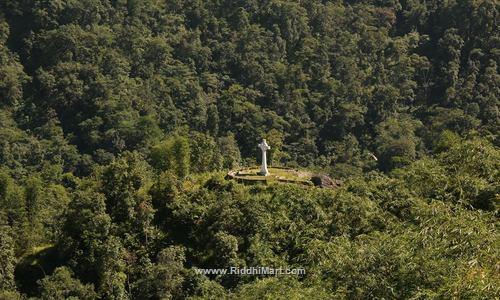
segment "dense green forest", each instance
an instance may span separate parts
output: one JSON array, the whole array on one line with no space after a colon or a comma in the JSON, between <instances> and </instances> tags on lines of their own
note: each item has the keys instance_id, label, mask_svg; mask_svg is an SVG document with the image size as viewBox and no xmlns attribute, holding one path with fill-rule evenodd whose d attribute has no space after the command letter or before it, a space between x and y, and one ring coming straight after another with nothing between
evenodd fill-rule
<instances>
[{"instance_id":1,"label":"dense green forest","mask_svg":"<svg viewBox=\"0 0 500 300\"><path fill-rule=\"evenodd\" d=\"M500 293L500 138L500 74L500 2L491 0L15 0L0 0L0 299L496 299ZM306 188L293 185L245 185L224 179L228 169L259 164L258 142L265 137L271 146L269 164L306 169L345 181L339 189ZM299 276L258 276L200 275L195 269L232 267L302 267L307 274Z\"/></svg>"}]
</instances>

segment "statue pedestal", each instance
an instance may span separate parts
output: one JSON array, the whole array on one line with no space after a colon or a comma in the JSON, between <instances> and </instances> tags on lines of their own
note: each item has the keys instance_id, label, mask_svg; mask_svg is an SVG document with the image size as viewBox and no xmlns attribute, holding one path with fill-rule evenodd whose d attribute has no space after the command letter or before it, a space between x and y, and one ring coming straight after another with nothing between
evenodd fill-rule
<instances>
[{"instance_id":1,"label":"statue pedestal","mask_svg":"<svg viewBox=\"0 0 500 300\"><path fill-rule=\"evenodd\" d=\"M267 171L259 171L257 174L261 176L269 176L270 175L269 171L265 172Z\"/></svg>"}]
</instances>

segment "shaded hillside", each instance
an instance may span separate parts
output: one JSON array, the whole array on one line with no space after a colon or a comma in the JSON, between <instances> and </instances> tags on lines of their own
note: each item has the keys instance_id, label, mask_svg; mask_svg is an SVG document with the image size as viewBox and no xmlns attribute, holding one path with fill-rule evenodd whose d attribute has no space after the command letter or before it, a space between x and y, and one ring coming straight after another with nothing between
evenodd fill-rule
<instances>
[{"instance_id":1,"label":"shaded hillside","mask_svg":"<svg viewBox=\"0 0 500 300\"><path fill-rule=\"evenodd\" d=\"M0 298L81 299L143 299L286 298L403 299L495 298L498 294L498 259L499 150L500 42L498 1L384 0L363 1L197 0L4 0L0 2ZM222 179L229 170L257 165L258 143L264 137L271 146L268 164L306 169L344 180L344 185L335 191L289 185L250 187ZM304 267L306 275L278 277L252 276L207 276L196 274L196 269L232 267Z\"/></svg>"}]
</instances>

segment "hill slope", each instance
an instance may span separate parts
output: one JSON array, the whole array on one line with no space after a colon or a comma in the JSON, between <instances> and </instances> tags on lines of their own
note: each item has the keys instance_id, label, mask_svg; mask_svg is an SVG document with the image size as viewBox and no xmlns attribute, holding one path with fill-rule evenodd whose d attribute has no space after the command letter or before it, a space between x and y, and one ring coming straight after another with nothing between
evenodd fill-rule
<instances>
[{"instance_id":1,"label":"hill slope","mask_svg":"<svg viewBox=\"0 0 500 300\"><path fill-rule=\"evenodd\" d=\"M498 292L499 114L500 84L499 1L383 0L368 1L194 0L81 0L4 0L0 2L0 298L82 299L287 298L446 298L494 298ZM258 143L264 137L271 146L268 159L271 166L305 167L346 181L344 186L334 191L288 185L246 186L221 179L229 170L257 165ZM253 267L304 267L305 276L205 276L196 273L197 268Z\"/></svg>"}]
</instances>

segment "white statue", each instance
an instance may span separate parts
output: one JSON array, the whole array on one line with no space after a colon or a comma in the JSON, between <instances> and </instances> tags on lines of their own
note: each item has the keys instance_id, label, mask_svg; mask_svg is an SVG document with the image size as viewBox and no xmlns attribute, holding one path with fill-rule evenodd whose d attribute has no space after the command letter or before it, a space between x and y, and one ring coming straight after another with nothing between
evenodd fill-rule
<instances>
[{"instance_id":1,"label":"white statue","mask_svg":"<svg viewBox=\"0 0 500 300\"><path fill-rule=\"evenodd\" d=\"M268 176L269 174L269 172L267 166L267 160L266 151L271 149L271 148L267 143L265 139L263 139L261 143L257 146L261 149L262 153L262 158L261 171L260 169L259 175Z\"/></svg>"}]
</instances>

